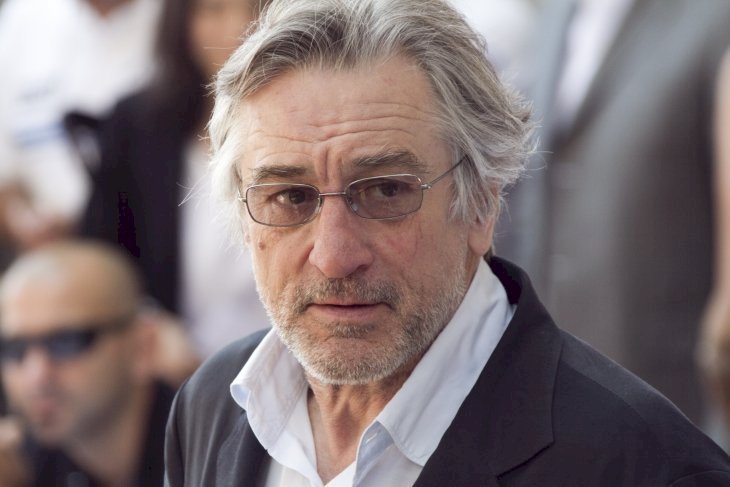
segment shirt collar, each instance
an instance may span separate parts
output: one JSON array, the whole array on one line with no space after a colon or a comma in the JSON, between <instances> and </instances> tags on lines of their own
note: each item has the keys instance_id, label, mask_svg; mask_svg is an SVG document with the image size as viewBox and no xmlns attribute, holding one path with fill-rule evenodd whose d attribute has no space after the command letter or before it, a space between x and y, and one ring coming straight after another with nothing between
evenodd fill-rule
<instances>
[{"instance_id":1,"label":"shirt collar","mask_svg":"<svg viewBox=\"0 0 730 487\"><path fill-rule=\"evenodd\" d=\"M365 432L362 438L371 438L374 431L385 430L400 451L414 463L423 466L434 450L482 371L513 314L503 286L484 261L481 261L464 299L451 320L434 342L401 388ZM246 412L252 430L263 447L268 450L274 446L284 432L297 404L305 397L308 386L301 366L272 330L266 335L230 386L231 396Z\"/></svg>"},{"instance_id":2,"label":"shirt collar","mask_svg":"<svg viewBox=\"0 0 730 487\"><path fill-rule=\"evenodd\" d=\"M481 261L467 294L451 320L431 346L402 387L386 406L376 419L390 434L399 450L413 462L423 466L436 448L441 438L452 421L462 403L476 382L513 315L513 310L508 301L504 288L485 262ZM413 404L421 405L414 409Z\"/></svg>"},{"instance_id":3,"label":"shirt collar","mask_svg":"<svg viewBox=\"0 0 730 487\"><path fill-rule=\"evenodd\" d=\"M297 403L308 388L303 369L272 329L265 336L230 386L231 395L238 405L246 411L249 423L255 435L264 448L269 449L281 434Z\"/></svg>"}]
</instances>

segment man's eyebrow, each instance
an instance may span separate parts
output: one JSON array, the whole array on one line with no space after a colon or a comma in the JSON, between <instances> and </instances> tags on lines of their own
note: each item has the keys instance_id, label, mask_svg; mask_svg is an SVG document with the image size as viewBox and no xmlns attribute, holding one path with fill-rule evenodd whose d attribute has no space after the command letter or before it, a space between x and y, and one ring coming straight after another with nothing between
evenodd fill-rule
<instances>
[{"instance_id":1,"label":"man's eyebrow","mask_svg":"<svg viewBox=\"0 0 730 487\"><path fill-rule=\"evenodd\" d=\"M427 166L422 162L410 151L403 150L401 151L387 151L372 155L356 158L353 162L354 166L360 168L367 168L390 167L394 166L415 172L423 172Z\"/></svg>"},{"instance_id":2,"label":"man's eyebrow","mask_svg":"<svg viewBox=\"0 0 730 487\"><path fill-rule=\"evenodd\" d=\"M275 179L286 180L306 174L309 170L306 168L301 166L287 165L265 165L256 167L251 170L250 184L258 184L269 179Z\"/></svg>"},{"instance_id":3,"label":"man's eyebrow","mask_svg":"<svg viewBox=\"0 0 730 487\"><path fill-rule=\"evenodd\" d=\"M354 167L366 169L384 167L384 168L395 167L404 170L415 172L424 172L426 167L411 151L401 150L403 151L387 151L354 159L352 163ZM252 169L248 184L259 184L268 180L289 180L306 175L310 169L304 166L294 165L273 164L259 166Z\"/></svg>"}]
</instances>

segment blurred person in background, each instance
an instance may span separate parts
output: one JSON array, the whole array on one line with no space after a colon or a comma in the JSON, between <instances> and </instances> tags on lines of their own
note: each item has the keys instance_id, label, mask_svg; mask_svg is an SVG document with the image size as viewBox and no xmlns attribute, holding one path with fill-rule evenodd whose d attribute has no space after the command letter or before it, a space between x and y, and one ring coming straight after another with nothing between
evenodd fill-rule
<instances>
[{"instance_id":1,"label":"blurred person in background","mask_svg":"<svg viewBox=\"0 0 730 487\"><path fill-rule=\"evenodd\" d=\"M86 203L89 189L87 170L64 129L64 117L74 110L95 118L105 116L121 97L141 87L154 71L152 61L153 37L158 18L159 0L6 0L0 9L0 116L0 241L6 265L17 250L27 248L71 232Z\"/></svg>"},{"instance_id":2,"label":"blurred person in background","mask_svg":"<svg viewBox=\"0 0 730 487\"><path fill-rule=\"evenodd\" d=\"M45 487L57 485L158 486L163 482L163 433L174 390L160 381L159 332L140 316L141 288L137 275L127 257L116 249L101 244L76 241L61 241L42 246L22 256L10 266L0 286L0 367L11 414L0 423L0 485L11 485L23 478L32 485Z\"/></svg>"},{"instance_id":3,"label":"blurred person in background","mask_svg":"<svg viewBox=\"0 0 730 487\"><path fill-rule=\"evenodd\" d=\"M723 0L692 1L688 0L555 0L544 3L536 45L534 68L537 77L531 90L537 122L541 125L538 152L527 176L509 195L510 209L496 233L497 251L525 266L558 322L660 390L697 423L703 416L700 383L693 352L712 281L713 205L713 153L712 134L715 86L720 60L730 41L730 2Z\"/></svg>"},{"instance_id":4,"label":"blurred person in background","mask_svg":"<svg viewBox=\"0 0 730 487\"><path fill-rule=\"evenodd\" d=\"M715 130L716 162L715 177L713 183L715 194L715 212L714 219L717 229L715 237L715 272L712 291L705 315L698 350L698 360L705 374L706 383L717 410L716 420L709 432L717 442L730 452L730 49L724 59L717 87L718 92Z\"/></svg>"},{"instance_id":5,"label":"blurred person in background","mask_svg":"<svg viewBox=\"0 0 730 487\"><path fill-rule=\"evenodd\" d=\"M235 48L266 2L258 0L169 0L164 4L158 46L159 73L151 87L121 102L103 128L101 166L84 224L86 234L121 244L137 258L152 296L166 309L177 314L191 332L199 353L205 357L232 340L268 325L268 320L256 292L250 260L246 252L229 244L226 232L217 220L217 210L208 196L209 184L205 176L208 160L208 141L202 134L211 110L212 98L206 96L207 85Z\"/></svg>"}]
</instances>

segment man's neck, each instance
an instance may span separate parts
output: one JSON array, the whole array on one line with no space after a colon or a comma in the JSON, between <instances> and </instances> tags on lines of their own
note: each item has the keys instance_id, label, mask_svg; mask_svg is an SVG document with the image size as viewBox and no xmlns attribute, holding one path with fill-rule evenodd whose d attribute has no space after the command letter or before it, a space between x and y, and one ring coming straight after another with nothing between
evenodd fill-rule
<instances>
[{"instance_id":1,"label":"man's neck","mask_svg":"<svg viewBox=\"0 0 730 487\"><path fill-rule=\"evenodd\" d=\"M141 457L148 420L154 399L153 386L149 385L132 392L129 405L115 420L107 424L103 431L96 434L91 437L80 439L64 449L65 453L76 463L95 478L99 480L102 485L110 487L134 485L136 470Z\"/></svg>"},{"instance_id":2,"label":"man's neck","mask_svg":"<svg viewBox=\"0 0 730 487\"><path fill-rule=\"evenodd\" d=\"M420 355L406 364L393 376L380 381L362 385L341 385L337 386L320 383L312 378L307 376L310 387L308 398L308 410L317 459L317 469L323 483L327 483L355 460L360 438L367 427L374 420L405 382L421 358Z\"/></svg>"}]
</instances>

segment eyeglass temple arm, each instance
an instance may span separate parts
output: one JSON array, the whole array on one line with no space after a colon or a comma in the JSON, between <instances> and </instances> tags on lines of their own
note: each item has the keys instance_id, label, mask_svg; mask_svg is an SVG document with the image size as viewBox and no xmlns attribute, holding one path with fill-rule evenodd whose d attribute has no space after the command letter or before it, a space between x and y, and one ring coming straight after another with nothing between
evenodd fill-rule
<instances>
[{"instance_id":1,"label":"eyeglass temple arm","mask_svg":"<svg viewBox=\"0 0 730 487\"><path fill-rule=\"evenodd\" d=\"M442 174L430 182L420 185L423 190L430 189L436 183L445 177L460 165L463 161L467 159L466 155L455 164Z\"/></svg>"}]
</instances>

